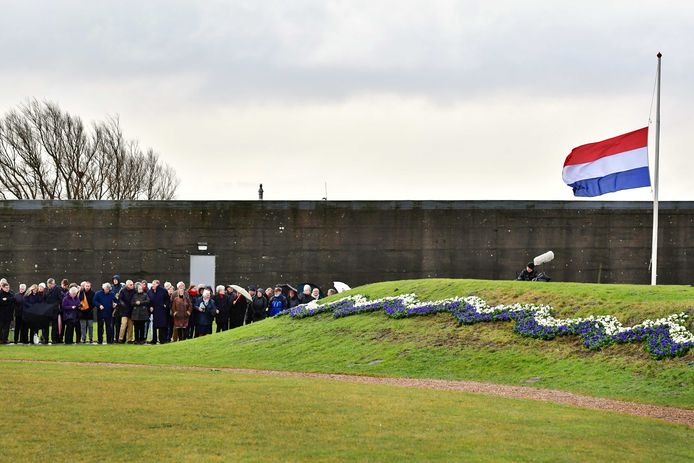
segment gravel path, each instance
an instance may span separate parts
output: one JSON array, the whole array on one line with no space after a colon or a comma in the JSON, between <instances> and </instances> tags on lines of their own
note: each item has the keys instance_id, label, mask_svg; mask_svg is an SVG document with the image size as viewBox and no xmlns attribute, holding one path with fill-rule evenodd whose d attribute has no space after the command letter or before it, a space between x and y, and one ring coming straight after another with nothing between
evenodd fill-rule
<instances>
[{"instance_id":1,"label":"gravel path","mask_svg":"<svg viewBox=\"0 0 694 463\"><path fill-rule=\"evenodd\" d=\"M44 361L36 360L16 360L2 359L0 362L9 363L23 363L52 364L130 368L147 368L201 371L217 371L241 374L287 377L299 377L367 384L376 384L439 390L468 392L515 398L537 400L596 410L609 411L663 420L674 423L683 424L694 428L694 410L684 409L586 396L564 391L469 381L361 376L353 375L299 372L233 368L134 364L97 362Z\"/></svg>"}]
</instances>

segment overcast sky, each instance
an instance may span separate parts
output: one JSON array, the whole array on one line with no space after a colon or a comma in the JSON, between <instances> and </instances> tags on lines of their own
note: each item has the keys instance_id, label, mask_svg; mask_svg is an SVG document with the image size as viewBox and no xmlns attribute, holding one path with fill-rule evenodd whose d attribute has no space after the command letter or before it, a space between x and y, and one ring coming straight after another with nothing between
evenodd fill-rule
<instances>
[{"instance_id":1,"label":"overcast sky","mask_svg":"<svg viewBox=\"0 0 694 463\"><path fill-rule=\"evenodd\" d=\"M178 199L255 199L262 181L266 199L321 199L326 181L330 199L573 199L570 188L562 183L561 172L564 159L572 148L648 125L658 50L663 52L662 120L660 198L666 200L693 200L694 136L694 5L689 1L671 2L448 1L422 0L278 1L148 0L128 1L0 0L0 111L4 113L30 97L51 100L88 121L119 114L126 135L154 148L181 176ZM651 200L651 190L644 188L597 198Z\"/></svg>"}]
</instances>

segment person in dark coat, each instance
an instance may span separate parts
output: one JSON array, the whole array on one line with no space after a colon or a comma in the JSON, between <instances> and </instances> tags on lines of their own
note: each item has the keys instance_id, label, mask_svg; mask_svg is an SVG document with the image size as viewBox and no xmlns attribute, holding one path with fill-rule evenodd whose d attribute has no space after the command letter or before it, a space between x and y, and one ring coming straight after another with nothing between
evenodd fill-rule
<instances>
[{"instance_id":1,"label":"person in dark coat","mask_svg":"<svg viewBox=\"0 0 694 463\"><path fill-rule=\"evenodd\" d=\"M94 309L94 301L95 293L92 289L91 282L85 281L82 285L79 295L82 306L80 312L81 342L86 343L88 338L90 344L94 343L93 331Z\"/></svg>"},{"instance_id":2,"label":"person in dark coat","mask_svg":"<svg viewBox=\"0 0 694 463\"><path fill-rule=\"evenodd\" d=\"M114 341L114 334L113 317L114 311L117 305L115 301L115 296L110 283L104 283L101 290L96 293L93 300L94 306L97 313L97 322L98 344L112 344ZM104 340L104 331L106 335Z\"/></svg>"},{"instance_id":3,"label":"person in dark coat","mask_svg":"<svg viewBox=\"0 0 694 463\"><path fill-rule=\"evenodd\" d=\"M24 322L23 317L24 295L26 291L26 284L20 284L18 292L15 295L15 320L14 343L17 344L21 343L28 344L29 340L28 325Z\"/></svg>"},{"instance_id":4,"label":"person in dark coat","mask_svg":"<svg viewBox=\"0 0 694 463\"><path fill-rule=\"evenodd\" d=\"M517 280L527 281L531 281L537 277L537 274L535 270L535 266L533 262L529 262L524 270L518 275Z\"/></svg>"},{"instance_id":5,"label":"person in dark coat","mask_svg":"<svg viewBox=\"0 0 694 463\"><path fill-rule=\"evenodd\" d=\"M119 293L123 287L123 285L121 282L121 278L119 274L113 276L111 283L111 292L116 300L116 306L113 311L112 315L113 321L114 339L119 335L120 331L120 325L121 321L120 308L118 304L117 298Z\"/></svg>"},{"instance_id":6,"label":"person in dark coat","mask_svg":"<svg viewBox=\"0 0 694 463\"><path fill-rule=\"evenodd\" d=\"M63 322L65 325L65 329L64 340L65 344L72 344L76 329L76 326L79 322L79 315L81 304L79 296L79 288L73 285L63 299L62 304L62 310Z\"/></svg>"},{"instance_id":7,"label":"person in dark coat","mask_svg":"<svg viewBox=\"0 0 694 463\"><path fill-rule=\"evenodd\" d=\"M34 342L36 338L36 342L49 343L49 329L50 323L44 324L31 324L27 323L27 326L30 330L30 342ZM43 303L43 295L38 293L38 285L34 284L28 288L24 296L23 318L25 315L26 311L34 305L37 304ZM41 330L42 336L38 335Z\"/></svg>"},{"instance_id":8,"label":"person in dark coat","mask_svg":"<svg viewBox=\"0 0 694 463\"><path fill-rule=\"evenodd\" d=\"M254 293L252 304L252 322L260 321L266 318L268 306L269 302L265 295L264 291L259 287Z\"/></svg>"},{"instance_id":9,"label":"person in dark coat","mask_svg":"<svg viewBox=\"0 0 694 463\"><path fill-rule=\"evenodd\" d=\"M274 295L269 302L269 316L274 316L284 310L288 309L288 302L286 297L282 293L282 288L278 286L274 290Z\"/></svg>"},{"instance_id":10,"label":"person in dark coat","mask_svg":"<svg viewBox=\"0 0 694 463\"><path fill-rule=\"evenodd\" d=\"M51 341L54 343L63 343L64 329L65 324L62 322L63 330L60 329L61 322L60 324L57 317L62 317L62 302L65 294L56 284L54 278L49 278L46 283L46 288L44 294L44 302L54 306L56 310L56 316L51 323Z\"/></svg>"},{"instance_id":11,"label":"person in dark coat","mask_svg":"<svg viewBox=\"0 0 694 463\"><path fill-rule=\"evenodd\" d=\"M132 315L132 299L136 292L133 280L127 280L125 285L117 295L117 303L121 317L121 321L118 339L120 343L133 342L133 322L131 317Z\"/></svg>"},{"instance_id":12,"label":"person in dark coat","mask_svg":"<svg viewBox=\"0 0 694 463\"><path fill-rule=\"evenodd\" d=\"M15 307L15 299L14 294L10 289L8 281L4 279L0 279L0 344L7 344L8 342L10 328L14 317Z\"/></svg>"},{"instance_id":13,"label":"person in dark coat","mask_svg":"<svg viewBox=\"0 0 694 463\"><path fill-rule=\"evenodd\" d=\"M150 310L153 315L152 334L152 344L163 343L168 342L168 316L167 312L170 302L168 293L160 284L160 280L153 280L151 288L147 293L150 303Z\"/></svg>"},{"instance_id":14,"label":"person in dark coat","mask_svg":"<svg viewBox=\"0 0 694 463\"><path fill-rule=\"evenodd\" d=\"M145 288L140 282L135 285L136 292L133 295L131 301L131 308L132 306L131 316L134 326L136 344L144 344L146 341L146 333L145 322L149 319L150 313L150 301L147 294L144 290Z\"/></svg>"},{"instance_id":15,"label":"person in dark coat","mask_svg":"<svg viewBox=\"0 0 694 463\"><path fill-rule=\"evenodd\" d=\"M296 291L292 289L289 289L288 296L288 308L292 308L297 306L301 304L301 302L298 296Z\"/></svg>"},{"instance_id":16,"label":"person in dark coat","mask_svg":"<svg viewBox=\"0 0 694 463\"><path fill-rule=\"evenodd\" d=\"M312 289L310 285L306 284L303 288L303 291L299 298L301 304L307 304L313 301L314 299L311 293Z\"/></svg>"},{"instance_id":17,"label":"person in dark coat","mask_svg":"<svg viewBox=\"0 0 694 463\"><path fill-rule=\"evenodd\" d=\"M225 331L229 329L230 317L231 301L225 290L225 286L219 285L216 289L216 293L213 298L216 308L217 313L215 317L216 327L216 332Z\"/></svg>"},{"instance_id":18,"label":"person in dark coat","mask_svg":"<svg viewBox=\"0 0 694 463\"><path fill-rule=\"evenodd\" d=\"M208 289L204 289L198 304L193 308L197 313L197 318L196 337L211 334L212 323L216 314L216 308L214 300L211 297L211 291Z\"/></svg>"},{"instance_id":19,"label":"person in dark coat","mask_svg":"<svg viewBox=\"0 0 694 463\"><path fill-rule=\"evenodd\" d=\"M231 329L243 326L246 319L248 306L246 298L241 294L235 291L233 291L231 298L230 325Z\"/></svg>"}]
</instances>

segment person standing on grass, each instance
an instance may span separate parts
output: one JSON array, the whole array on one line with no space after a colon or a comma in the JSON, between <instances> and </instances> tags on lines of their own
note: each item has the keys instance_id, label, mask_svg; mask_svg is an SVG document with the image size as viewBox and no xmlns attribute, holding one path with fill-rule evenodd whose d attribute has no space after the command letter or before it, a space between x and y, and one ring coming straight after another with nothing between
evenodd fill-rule
<instances>
[{"instance_id":1,"label":"person standing on grass","mask_svg":"<svg viewBox=\"0 0 694 463\"><path fill-rule=\"evenodd\" d=\"M116 304L116 306L113 311L112 316L113 320L114 338L117 338L120 332L120 323L121 319L120 308L118 304L118 295L122 288L123 288L123 284L121 282L121 278L119 274L113 276L111 283L111 293L113 294Z\"/></svg>"},{"instance_id":2,"label":"person standing on grass","mask_svg":"<svg viewBox=\"0 0 694 463\"><path fill-rule=\"evenodd\" d=\"M81 342L86 343L88 338L90 344L94 344L93 330L94 310L94 300L95 294L92 288L91 282L87 281L82 283L79 295L81 303L80 319L81 333Z\"/></svg>"},{"instance_id":3,"label":"person standing on grass","mask_svg":"<svg viewBox=\"0 0 694 463\"><path fill-rule=\"evenodd\" d=\"M274 295L269 302L269 316L274 316L284 310L288 308L287 298L282 294L282 288L278 286L274 288Z\"/></svg>"},{"instance_id":4,"label":"person standing on grass","mask_svg":"<svg viewBox=\"0 0 694 463\"><path fill-rule=\"evenodd\" d=\"M311 295L311 286L307 284L303 286L303 291L299 298L301 304L307 304L313 301L313 299Z\"/></svg>"},{"instance_id":5,"label":"person standing on grass","mask_svg":"<svg viewBox=\"0 0 694 463\"><path fill-rule=\"evenodd\" d=\"M104 283L101 290L94 295L93 303L97 313L97 322L98 344L112 344L114 340L113 313L117 305L115 301L115 296L110 283ZM104 331L106 336L104 337Z\"/></svg>"},{"instance_id":6,"label":"person standing on grass","mask_svg":"<svg viewBox=\"0 0 694 463\"><path fill-rule=\"evenodd\" d=\"M288 308L292 308L297 306L301 304L301 301L298 296L296 291L293 289L289 289L288 294Z\"/></svg>"},{"instance_id":7,"label":"person standing on grass","mask_svg":"<svg viewBox=\"0 0 694 463\"><path fill-rule=\"evenodd\" d=\"M33 323L27 325L30 330L30 342L39 342L48 343L49 337L48 327L50 326L50 322L46 324ZM38 291L38 284L34 284L29 287L24 295L24 303L23 314L35 304L43 303L43 296ZM39 337L39 332L40 330L43 336Z\"/></svg>"},{"instance_id":8,"label":"person standing on grass","mask_svg":"<svg viewBox=\"0 0 694 463\"><path fill-rule=\"evenodd\" d=\"M63 322L65 325L65 329L64 340L65 344L73 344L73 336L75 335L76 327L79 323L79 314L81 306L81 302L79 296L79 289L76 285L69 289L68 293L64 298L62 302Z\"/></svg>"},{"instance_id":9,"label":"person standing on grass","mask_svg":"<svg viewBox=\"0 0 694 463\"><path fill-rule=\"evenodd\" d=\"M227 294L223 285L219 285L216 289L216 293L213 298L216 308L216 314L215 318L216 324L216 332L225 331L229 329L229 323L231 302L230 298Z\"/></svg>"},{"instance_id":10,"label":"person standing on grass","mask_svg":"<svg viewBox=\"0 0 694 463\"><path fill-rule=\"evenodd\" d=\"M117 296L117 302L121 318L119 334L118 339L120 343L133 342L133 322L131 317L132 313L132 299L136 291L132 280L127 280L125 286L120 291Z\"/></svg>"},{"instance_id":11,"label":"person standing on grass","mask_svg":"<svg viewBox=\"0 0 694 463\"><path fill-rule=\"evenodd\" d=\"M203 289L202 295L196 308L197 314L197 332L196 337L211 334L212 323L216 314L216 307L214 301L211 297L211 291L208 289Z\"/></svg>"},{"instance_id":12,"label":"person standing on grass","mask_svg":"<svg viewBox=\"0 0 694 463\"><path fill-rule=\"evenodd\" d=\"M168 341L168 325L167 308L169 304L169 297L168 293L160 284L160 280L153 280L151 287L147 293L150 303L150 311L153 315L152 328L152 344L162 343L163 344Z\"/></svg>"},{"instance_id":13,"label":"person standing on grass","mask_svg":"<svg viewBox=\"0 0 694 463\"><path fill-rule=\"evenodd\" d=\"M198 310L192 310L189 318L187 330L187 338L190 339L194 337L194 333ZM196 303L198 302L199 294L196 285L191 285L188 289L188 293L193 307L196 307Z\"/></svg>"},{"instance_id":14,"label":"person standing on grass","mask_svg":"<svg viewBox=\"0 0 694 463\"><path fill-rule=\"evenodd\" d=\"M262 289L259 287L254 291L250 294L253 294L252 309L252 322L258 321L262 320L266 318L269 301L265 296L265 294Z\"/></svg>"},{"instance_id":15,"label":"person standing on grass","mask_svg":"<svg viewBox=\"0 0 694 463\"><path fill-rule=\"evenodd\" d=\"M26 291L26 284L19 284L19 289L15 296L15 320L14 343L17 344L21 343L25 344L29 344L28 325L24 322L23 317L24 295Z\"/></svg>"},{"instance_id":16,"label":"person standing on grass","mask_svg":"<svg viewBox=\"0 0 694 463\"><path fill-rule=\"evenodd\" d=\"M183 282L178 282L176 291L175 291L171 298L171 313L173 321L173 332L172 341L186 340L187 336L189 319L192 312L192 304L190 296Z\"/></svg>"},{"instance_id":17,"label":"person standing on grass","mask_svg":"<svg viewBox=\"0 0 694 463\"><path fill-rule=\"evenodd\" d=\"M62 317L62 302L66 294L56 284L54 278L49 278L46 282L46 288L43 296L44 298L44 302L53 306L55 315L51 323L51 337L50 339L54 344L63 342L64 330L64 323L60 323L58 319ZM62 330L60 329L63 324Z\"/></svg>"},{"instance_id":18,"label":"person standing on grass","mask_svg":"<svg viewBox=\"0 0 694 463\"><path fill-rule=\"evenodd\" d=\"M232 292L230 319L230 325L231 329L243 326L246 320L248 306L247 301L243 295L236 291Z\"/></svg>"},{"instance_id":19,"label":"person standing on grass","mask_svg":"<svg viewBox=\"0 0 694 463\"><path fill-rule=\"evenodd\" d=\"M0 281L0 344L7 344L9 335L10 327L14 316L15 308L15 300L14 293L10 290L10 286L7 280L3 278Z\"/></svg>"},{"instance_id":20,"label":"person standing on grass","mask_svg":"<svg viewBox=\"0 0 694 463\"><path fill-rule=\"evenodd\" d=\"M149 311L150 302L146 292L143 290L147 287L142 285L142 283L137 283L135 287L136 291L132 297L131 303L132 311L131 315L134 326L135 334L135 344L145 344L146 340L146 331L145 324L150 315L150 309Z\"/></svg>"},{"instance_id":21,"label":"person standing on grass","mask_svg":"<svg viewBox=\"0 0 694 463\"><path fill-rule=\"evenodd\" d=\"M171 302L175 289L171 283L167 281L164 284L164 288L167 292L168 297L166 307L165 305L166 310L167 326L167 342L171 342L173 334L173 320L171 316Z\"/></svg>"}]
</instances>

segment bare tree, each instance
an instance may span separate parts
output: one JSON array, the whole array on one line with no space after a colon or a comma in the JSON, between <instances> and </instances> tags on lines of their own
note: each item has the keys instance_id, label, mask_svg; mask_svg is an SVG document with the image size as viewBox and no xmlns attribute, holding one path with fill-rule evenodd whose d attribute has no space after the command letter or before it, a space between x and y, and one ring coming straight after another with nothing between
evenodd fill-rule
<instances>
[{"instance_id":1,"label":"bare tree","mask_svg":"<svg viewBox=\"0 0 694 463\"><path fill-rule=\"evenodd\" d=\"M179 182L175 170L161 160L151 148L143 151L136 140L125 140L117 116L94 124L91 130L87 129L80 118L63 111L55 103L38 101L34 99L9 112L0 119L0 199L60 199L165 200L174 198Z\"/></svg>"}]
</instances>

